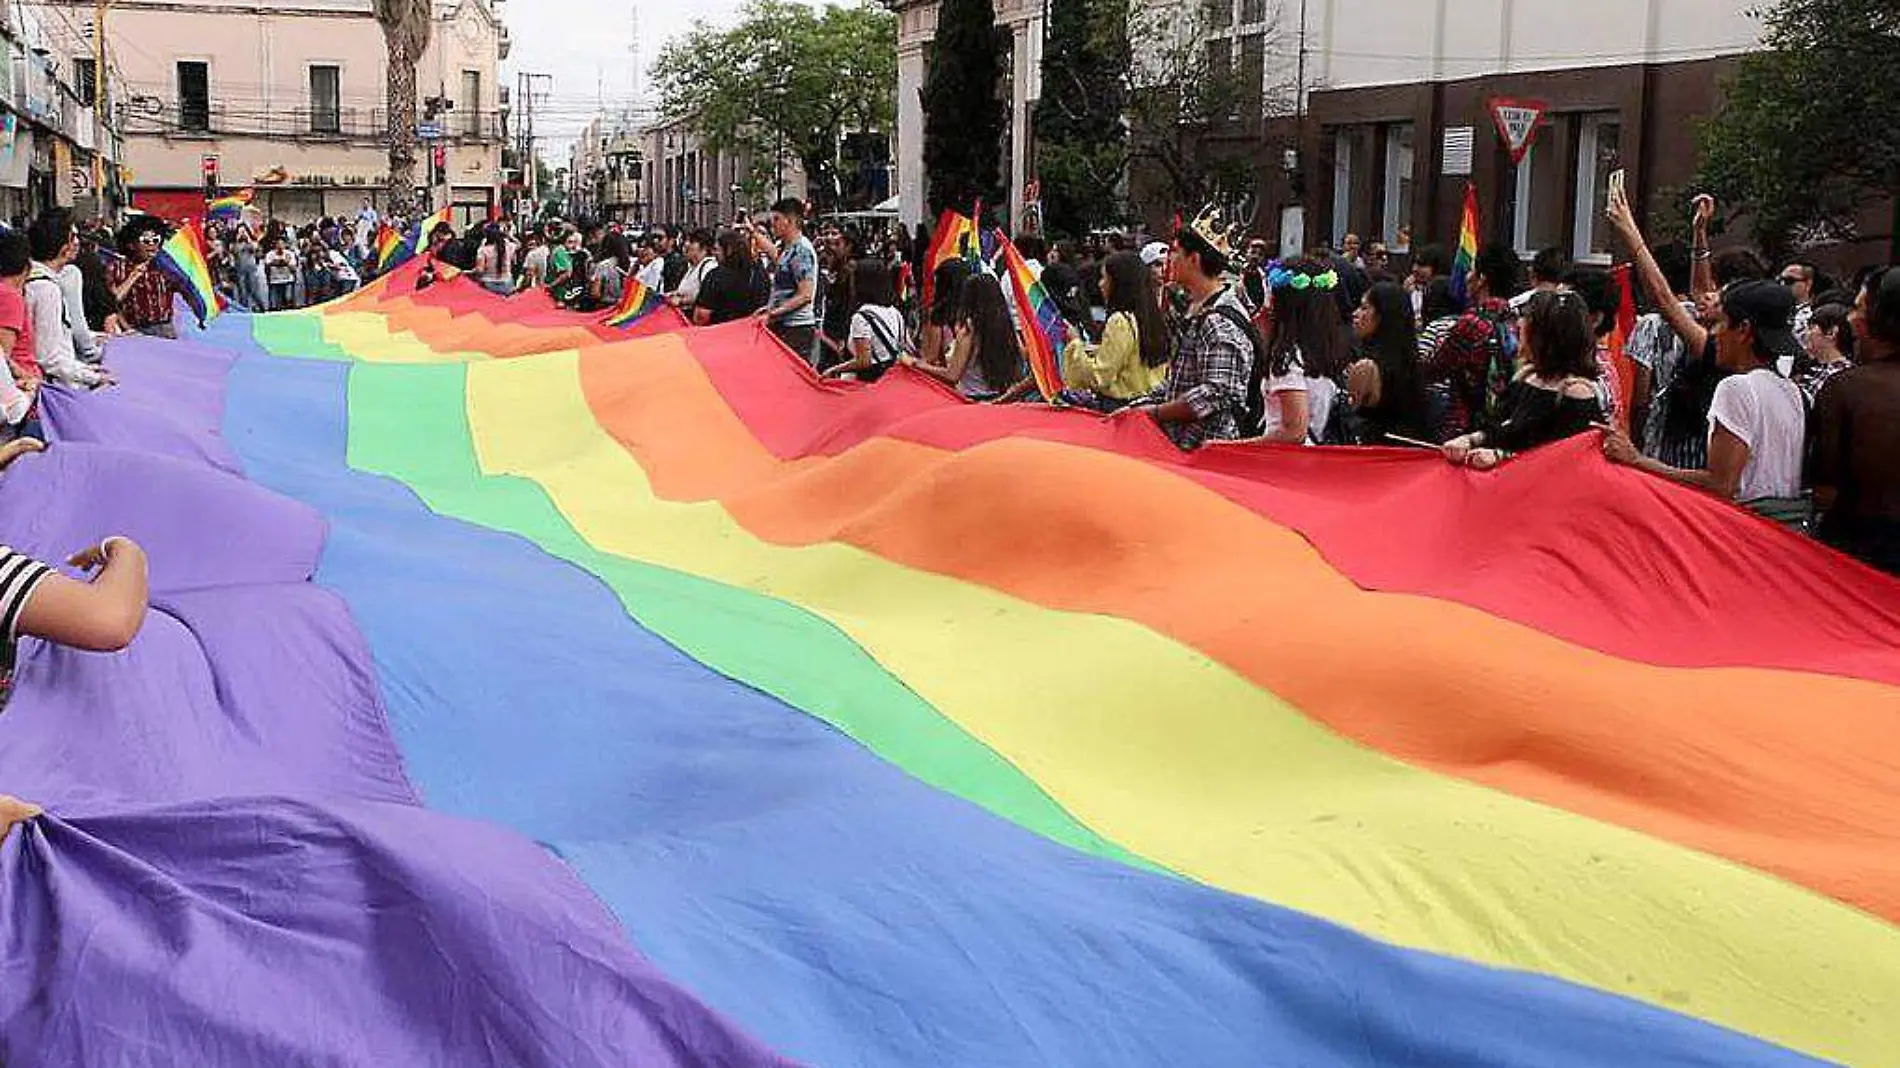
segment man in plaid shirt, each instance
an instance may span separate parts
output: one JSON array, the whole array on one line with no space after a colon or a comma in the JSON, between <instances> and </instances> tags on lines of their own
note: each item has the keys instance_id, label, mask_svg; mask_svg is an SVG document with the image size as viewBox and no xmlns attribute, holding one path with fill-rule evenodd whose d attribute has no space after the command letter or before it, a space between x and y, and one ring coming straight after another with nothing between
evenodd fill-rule
<instances>
[{"instance_id":1,"label":"man in plaid shirt","mask_svg":"<svg viewBox=\"0 0 1900 1068\"><path fill-rule=\"evenodd\" d=\"M1177 339L1176 349L1165 383L1141 403L1122 410L1148 412L1179 447L1193 450L1209 440L1230 440L1242 437L1255 347L1244 325L1251 314L1234 289L1221 280L1228 269L1228 256L1219 246L1223 239L1207 237L1191 226L1178 232L1169 256L1173 279L1185 289L1191 302L1187 319Z\"/></svg>"}]
</instances>

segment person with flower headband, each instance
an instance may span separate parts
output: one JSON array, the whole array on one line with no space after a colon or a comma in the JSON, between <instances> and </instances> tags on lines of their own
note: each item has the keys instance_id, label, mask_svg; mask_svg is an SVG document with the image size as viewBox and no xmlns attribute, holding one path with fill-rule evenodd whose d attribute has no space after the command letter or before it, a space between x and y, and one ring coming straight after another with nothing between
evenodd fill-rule
<instances>
[{"instance_id":1,"label":"person with flower headband","mask_svg":"<svg viewBox=\"0 0 1900 1068\"><path fill-rule=\"evenodd\" d=\"M1267 441L1298 445L1323 440L1339 390L1336 380L1346 362L1349 346L1335 300L1341 279L1336 269L1315 259L1271 264L1265 273L1270 292L1266 349L1252 376L1248 397L1251 427Z\"/></svg>"},{"instance_id":2,"label":"person with flower headband","mask_svg":"<svg viewBox=\"0 0 1900 1068\"><path fill-rule=\"evenodd\" d=\"M1231 242L1210 210L1176 233L1169 255L1172 279L1185 291L1190 304L1179 335L1175 355L1163 384L1142 401L1119 410L1112 418L1125 418L1136 412L1154 419L1177 446L1191 450L1211 440L1233 440L1243 436L1249 384L1254 372L1257 337L1249 322L1249 311L1233 286L1224 282L1233 260Z\"/></svg>"}]
</instances>

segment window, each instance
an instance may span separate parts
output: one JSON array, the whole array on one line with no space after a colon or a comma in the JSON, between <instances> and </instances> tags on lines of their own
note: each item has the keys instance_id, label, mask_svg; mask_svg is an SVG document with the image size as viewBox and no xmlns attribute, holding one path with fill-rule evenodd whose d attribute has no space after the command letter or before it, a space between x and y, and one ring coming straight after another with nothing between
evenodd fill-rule
<instances>
[{"instance_id":1,"label":"window","mask_svg":"<svg viewBox=\"0 0 1900 1068\"><path fill-rule=\"evenodd\" d=\"M1207 6L1208 22L1210 27L1218 29L1233 26L1233 0L1208 0Z\"/></svg>"},{"instance_id":2,"label":"window","mask_svg":"<svg viewBox=\"0 0 1900 1068\"><path fill-rule=\"evenodd\" d=\"M1241 0L1240 9L1240 24L1245 25L1257 25L1267 21L1266 0Z\"/></svg>"},{"instance_id":3,"label":"window","mask_svg":"<svg viewBox=\"0 0 1900 1068\"><path fill-rule=\"evenodd\" d=\"M1265 75L1265 39L1263 34L1252 34L1241 39L1238 73L1240 79L1239 94L1242 104L1249 110L1249 114L1256 117L1264 113L1263 102Z\"/></svg>"},{"instance_id":4,"label":"window","mask_svg":"<svg viewBox=\"0 0 1900 1068\"><path fill-rule=\"evenodd\" d=\"M73 59L73 80L77 93L87 106L93 106L97 96L96 61L91 57L82 57Z\"/></svg>"},{"instance_id":5,"label":"window","mask_svg":"<svg viewBox=\"0 0 1900 1068\"><path fill-rule=\"evenodd\" d=\"M457 107L462 113L463 132L467 135L479 137L483 133L482 118L481 76L479 72L464 70L462 74L461 100Z\"/></svg>"},{"instance_id":6,"label":"window","mask_svg":"<svg viewBox=\"0 0 1900 1068\"><path fill-rule=\"evenodd\" d=\"M1409 250L1409 233L1412 222L1412 206L1415 165L1414 126L1409 123L1387 126L1384 191L1384 239L1393 251Z\"/></svg>"},{"instance_id":7,"label":"window","mask_svg":"<svg viewBox=\"0 0 1900 1068\"><path fill-rule=\"evenodd\" d=\"M311 133L322 134L337 134L341 133L340 110L340 67L332 65L314 65L309 68L310 113Z\"/></svg>"},{"instance_id":8,"label":"window","mask_svg":"<svg viewBox=\"0 0 1900 1068\"><path fill-rule=\"evenodd\" d=\"M1541 131L1521 166L1517 168L1512 196L1508 205L1511 224L1508 228L1518 252L1527 257L1544 248L1568 245L1567 214L1574 191L1570 183L1566 162L1571 146L1571 126L1563 122L1554 122ZM1504 173L1510 173L1508 154L1501 160Z\"/></svg>"},{"instance_id":9,"label":"window","mask_svg":"<svg viewBox=\"0 0 1900 1068\"><path fill-rule=\"evenodd\" d=\"M180 130L188 132L207 132L211 127L208 63L200 61L181 61L176 64L178 99L178 123Z\"/></svg>"},{"instance_id":10,"label":"window","mask_svg":"<svg viewBox=\"0 0 1900 1068\"><path fill-rule=\"evenodd\" d=\"M1622 167L1620 156L1621 122L1616 113L1583 116L1579 121L1577 147L1577 184L1575 195L1574 258L1580 261L1587 259L1607 260L1613 252L1612 233L1605 214L1611 174Z\"/></svg>"},{"instance_id":11,"label":"window","mask_svg":"<svg viewBox=\"0 0 1900 1068\"><path fill-rule=\"evenodd\" d=\"M1226 88L1230 85L1233 66L1233 41L1229 39L1217 39L1207 42L1207 83L1211 86Z\"/></svg>"},{"instance_id":12,"label":"window","mask_svg":"<svg viewBox=\"0 0 1900 1068\"><path fill-rule=\"evenodd\" d=\"M1368 222L1377 180L1373 157L1373 128L1369 126L1340 127L1334 133L1332 237L1335 247L1339 247L1348 233L1365 233L1359 228Z\"/></svg>"}]
</instances>

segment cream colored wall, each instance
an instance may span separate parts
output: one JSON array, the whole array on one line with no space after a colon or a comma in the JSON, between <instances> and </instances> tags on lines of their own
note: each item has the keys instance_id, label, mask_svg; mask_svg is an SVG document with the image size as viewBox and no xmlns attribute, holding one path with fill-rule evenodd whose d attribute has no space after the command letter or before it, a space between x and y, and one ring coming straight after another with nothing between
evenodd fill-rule
<instances>
[{"instance_id":1,"label":"cream colored wall","mask_svg":"<svg viewBox=\"0 0 1900 1068\"><path fill-rule=\"evenodd\" d=\"M175 63L183 59L209 62L212 104L237 117L275 116L310 108L308 68L318 63L340 66L340 104L347 116L385 111L386 47L368 0L299 0L283 4L197 0L190 11L139 6L138 0L118 0L107 24L115 61L133 93L156 97L169 106L176 103ZM238 136L132 135L127 149L135 187L199 185L201 156L219 154L225 185L240 185L267 168L282 167L293 173L380 184L386 180L387 149L377 143L282 137ZM492 116L499 104L499 33L471 0L437 7L455 17L437 22L431 45L418 68L419 96L445 92L463 110L461 70L474 69L482 74L481 113ZM448 175L456 187L493 187L499 184L500 142L449 144ZM450 113L443 123L453 131L460 114Z\"/></svg>"},{"instance_id":2,"label":"cream colored wall","mask_svg":"<svg viewBox=\"0 0 1900 1068\"><path fill-rule=\"evenodd\" d=\"M1591 0L1573 3L1556 0L1311 0L1308 6L1309 67L1317 87L1338 88L1458 79L1501 73L1688 61L1747 51L1758 46L1761 26L1750 12L1757 0ZM1281 0L1287 42L1296 38L1298 1Z\"/></svg>"}]
</instances>

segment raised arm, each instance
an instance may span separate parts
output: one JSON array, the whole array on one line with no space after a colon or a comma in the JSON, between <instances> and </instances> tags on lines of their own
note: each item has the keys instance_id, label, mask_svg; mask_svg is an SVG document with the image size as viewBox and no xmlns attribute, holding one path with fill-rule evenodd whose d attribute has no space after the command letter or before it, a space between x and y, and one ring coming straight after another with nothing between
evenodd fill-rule
<instances>
[{"instance_id":1,"label":"raised arm","mask_svg":"<svg viewBox=\"0 0 1900 1068\"><path fill-rule=\"evenodd\" d=\"M1645 288L1668 324L1682 339L1690 352L1699 355L1707 345L1708 331L1681 304L1648 246L1626 198L1613 195L1607 213L1610 222L1630 251Z\"/></svg>"},{"instance_id":2,"label":"raised arm","mask_svg":"<svg viewBox=\"0 0 1900 1068\"><path fill-rule=\"evenodd\" d=\"M1694 198L1692 253L1691 295L1698 299L1707 294L1716 292L1718 287L1713 271L1709 234L1709 228L1716 212L1716 201L1712 195L1701 194Z\"/></svg>"}]
</instances>

